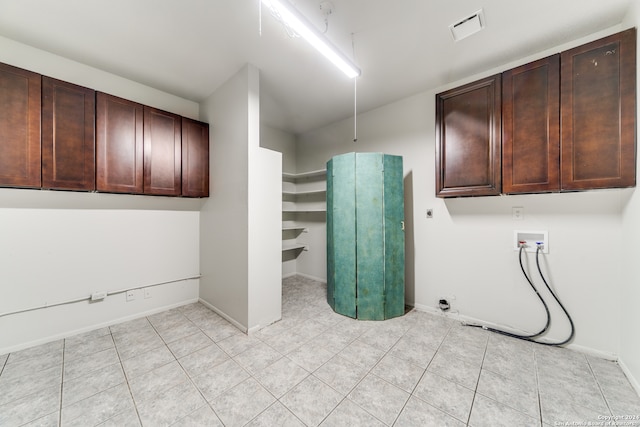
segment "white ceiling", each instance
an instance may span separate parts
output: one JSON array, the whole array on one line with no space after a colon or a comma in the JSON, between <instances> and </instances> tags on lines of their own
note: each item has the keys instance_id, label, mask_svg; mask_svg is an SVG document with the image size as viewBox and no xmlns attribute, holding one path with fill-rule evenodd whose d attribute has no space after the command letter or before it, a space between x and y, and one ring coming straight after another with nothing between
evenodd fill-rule
<instances>
[{"instance_id":1,"label":"white ceiling","mask_svg":"<svg viewBox=\"0 0 640 427\"><path fill-rule=\"evenodd\" d=\"M194 101L204 99L248 62L261 69L261 115L264 123L289 132L300 133L353 115L354 83L300 39L291 39L265 8L259 15L259 0L0 0L0 35L121 76ZM346 55L354 58L363 72L357 83L358 112L363 112L421 91L446 84L618 24L624 17L633 0L331 0L334 6L326 34ZM457 43L453 42L447 26L481 8L485 9L486 29ZM292 0L296 7L322 31L325 27L318 0Z\"/></svg>"}]
</instances>

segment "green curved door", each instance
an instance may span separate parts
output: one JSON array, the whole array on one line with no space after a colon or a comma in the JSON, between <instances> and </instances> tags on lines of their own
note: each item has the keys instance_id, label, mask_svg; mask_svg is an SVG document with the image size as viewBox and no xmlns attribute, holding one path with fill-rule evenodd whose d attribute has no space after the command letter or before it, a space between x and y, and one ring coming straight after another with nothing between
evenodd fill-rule
<instances>
[{"instance_id":1,"label":"green curved door","mask_svg":"<svg viewBox=\"0 0 640 427\"><path fill-rule=\"evenodd\" d=\"M327 164L327 299L332 308L338 313L364 320L383 320L404 314L404 201L402 157L373 153L349 153L333 157Z\"/></svg>"}]
</instances>

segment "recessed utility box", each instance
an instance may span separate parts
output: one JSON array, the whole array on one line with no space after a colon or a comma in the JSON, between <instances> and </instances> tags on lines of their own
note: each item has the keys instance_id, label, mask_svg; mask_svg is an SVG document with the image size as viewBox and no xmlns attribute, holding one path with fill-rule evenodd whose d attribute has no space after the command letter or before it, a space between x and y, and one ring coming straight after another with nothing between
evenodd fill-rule
<instances>
[{"instance_id":1,"label":"recessed utility box","mask_svg":"<svg viewBox=\"0 0 640 427\"><path fill-rule=\"evenodd\" d=\"M485 26L484 14L482 8L474 13L450 25L449 28L453 38L456 42L465 38L482 30Z\"/></svg>"},{"instance_id":2,"label":"recessed utility box","mask_svg":"<svg viewBox=\"0 0 640 427\"><path fill-rule=\"evenodd\" d=\"M520 242L525 242L525 251L535 253L537 250L538 242L542 242L543 247L541 252L545 253L549 253L548 231L529 231L515 230L514 233L514 250L520 250Z\"/></svg>"}]
</instances>

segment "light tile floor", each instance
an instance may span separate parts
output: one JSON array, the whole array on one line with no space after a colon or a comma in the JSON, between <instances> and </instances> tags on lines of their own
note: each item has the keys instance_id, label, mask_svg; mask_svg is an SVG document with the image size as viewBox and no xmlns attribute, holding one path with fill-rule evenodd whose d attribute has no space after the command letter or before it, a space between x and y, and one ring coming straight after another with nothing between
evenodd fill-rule
<instances>
[{"instance_id":1,"label":"light tile floor","mask_svg":"<svg viewBox=\"0 0 640 427\"><path fill-rule=\"evenodd\" d=\"M440 316L413 311L402 317L382 322L357 321L335 314L325 302L325 285L295 276L283 281L283 320L248 337L201 304L193 304L0 357L0 426L290 426L481 426L640 425L640 400L617 364L562 349L522 342L463 325ZM607 423L615 415L632 417Z\"/></svg>"}]
</instances>

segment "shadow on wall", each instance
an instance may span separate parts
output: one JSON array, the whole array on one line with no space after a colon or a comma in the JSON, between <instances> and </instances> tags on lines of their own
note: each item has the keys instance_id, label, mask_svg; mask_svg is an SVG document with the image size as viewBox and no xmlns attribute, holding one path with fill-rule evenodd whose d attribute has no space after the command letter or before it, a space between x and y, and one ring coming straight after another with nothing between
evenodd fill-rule
<instances>
[{"instance_id":1,"label":"shadow on wall","mask_svg":"<svg viewBox=\"0 0 640 427\"><path fill-rule=\"evenodd\" d=\"M578 192L527 194L500 196L472 197L449 198L443 200L454 223L475 222L482 217L503 217L511 219L512 215L512 207L525 207L525 217L533 215L552 215L556 217L566 216L575 217L582 217L586 215L619 215L627 204L633 191L632 189L603 189Z\"/></svg>"},{"instance_id":2,"label":"shadow on wall","mask_svg":"<svg viewBox=\"0 0 640 427\"><path fill-rule=\"evenodd\" d=\"M414 231L413 204L413 174L410 170L404 179L405 227L405 304L412 306L415 304L415 254Z\"/></svg>"}]
</instances>

